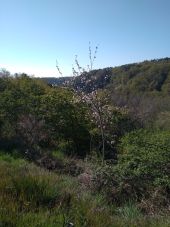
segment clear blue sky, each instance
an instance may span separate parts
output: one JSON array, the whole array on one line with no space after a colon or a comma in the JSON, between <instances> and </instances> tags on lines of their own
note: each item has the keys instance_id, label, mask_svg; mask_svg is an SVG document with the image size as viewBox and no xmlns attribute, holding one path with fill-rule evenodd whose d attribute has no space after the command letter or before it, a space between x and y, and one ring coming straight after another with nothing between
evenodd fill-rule
<instances>
[{"instance_id":1,"label":"clear blue sky","mask_svg":"<svg viewBox=\"0 0 170 227\"><path fill-rule=\"evenodd\" d=\"M93 49L98 43L99 49L95 65L95 68L100 68L119 65L157 58L166 57L170 57L170 0L0 0L0 68L4 67L11 72L24 72L38 76L59 76L54 64L57 58L61 69L65 75L71 75L71 70L75 54L78 55L80 64L84 66L88 64L88 44L90 40Z\"/></svg>"}]
</instances>

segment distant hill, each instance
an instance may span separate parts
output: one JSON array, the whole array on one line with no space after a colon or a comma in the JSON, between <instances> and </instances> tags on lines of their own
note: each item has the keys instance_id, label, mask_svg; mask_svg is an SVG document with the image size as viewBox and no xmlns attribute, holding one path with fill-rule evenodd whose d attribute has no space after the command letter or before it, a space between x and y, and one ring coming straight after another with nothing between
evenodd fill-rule
<instances>
[{"instance_id":1,"label":"distant hill","mask_svg":"<svg viewBox=\"0 0 170 227\"><path fill-rule=\"evenodd\" d=\"M110 85L110 89L112 89L128 93L135 92L139 93L148 92L159 92L163 93L170 94L170 58L165 58L163 59L153 60L149 61L145 61L141 63L130 64L119 67L113 68L112 73L112 77Z\"/></svg>"},{"instance_id":2,"label":"distant hill","mask_svg":"<svg viewBox=\"0 0 170 227\"><path fill-rule=\"evenodd\" d=\"M49 84L56 86L62 86L66 84L75 88L80 89L86 92L90 92L96 89L101 89L106 88L111 91L127 94L132 93L148 93L158 92L162 94L170 95L170 58L162 58L164 59L159 59L148 61L146 61L139 63L128 64L117 67L113 67L95 70L90 72L86 72L79 76L75 78L71 77L64 77L56 78L52 77L42 78L44 80Z\"/></svg>"},{"instance_id":3,"label":"distant hill","mask_svg":"<svg viewBox=\"0 0 170 227\"><path fill-rule=\"evenodd\" d=\"M50 85L59 86L64 84L64 82L70 80L70 77L57 77L59 78L55 77L42 77L41 79L45 81Z\"/></svg>"},{"instance_id":4,"label":"distant hill","mask_svg":"<svg viewBox=\"0 0 170 227\"><path fill-rule=\"evenodd\" d=\"M81 76L73 77L46 77L40 78L45 81L50 85L55 86L69 86L73 87L77 89L80 89L87 92L90 92L96 89L100 89L104 88L110 83L110 79L112 74L112 69L114 69L110 67L110 68L99 69L97 70L93 70L90 72L85 72L80 75Z\"/></svg>"}]
</instances>

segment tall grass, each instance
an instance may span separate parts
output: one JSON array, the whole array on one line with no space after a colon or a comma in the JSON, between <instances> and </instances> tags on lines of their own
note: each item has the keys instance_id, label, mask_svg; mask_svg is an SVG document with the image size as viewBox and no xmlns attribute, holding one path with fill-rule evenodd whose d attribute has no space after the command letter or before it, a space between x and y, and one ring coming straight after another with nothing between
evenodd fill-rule
<instances>
[{"instance_id":1,"label":"tall grass","mask_svg":"<svg viewBox=\"0 0 170 227\"><path fill-rule=\"evenodd\" d=\"M96 194L88 189L85 191L81 191L81 186L78 182L77 178L64 175L60 175L48 171L38 167L21 159L14 159L8 155L0 156L0 226L37 227L64 227L70 222L74 223L74 226L79 227L89 227L136 226L169 226L170 222L170 219L165 217L159 218L150 218L143 216L134 203L129 202L123 207L118 209L114 205L112 206L108 205L103 194Z\"/></svg>"}]
</instances>

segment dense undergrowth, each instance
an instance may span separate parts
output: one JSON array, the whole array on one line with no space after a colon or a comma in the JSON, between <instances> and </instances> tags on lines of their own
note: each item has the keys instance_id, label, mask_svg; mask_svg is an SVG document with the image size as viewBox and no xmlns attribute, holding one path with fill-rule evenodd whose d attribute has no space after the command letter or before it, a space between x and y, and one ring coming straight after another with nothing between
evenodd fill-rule
<instances>
[{"instance_id":1,"label":"dense undergrowth","mask_svg":"<svg viewBox=\"0 0 170 227\"><path fill-rule=\"evenodd\" d=\"M75 226L99 227L108 226L170 226L170 138L170 112L168 82L166 86L166 92L156 91L150 92L148 97L136 91L128 94L124 90L115 88L115 92L121 93L121 100L116 99L116 93L110 94L110 90L100 90L87 93L68 87L51 87L40 80L31 78L24 74L20 75L10 76L3 71L0 75L0 179L0 226L45 226L71 226L71 222ZM129 66L125 78L129 77L129 70L135 73L139 65ZM155 80L152 72L156 73L160 67L153 68L149 74ZM158 73L159 83L162 74ZM118 88L118 77L115 83ZM161 72L164 68L161 63ZM169 74L166 73L168 79Z\"/></svg>"},{"instance_id":2,"label":"dense undergrowth","mask_svg":"<svg viewBox=\"0 0 170 227\"><path fill-rule=\"evenodd\" d=\"M123 205L117 206L113 203L112 205L107 202L104 194L97 192L85 186L78 178L66 175L59 175L56 173L50 172L38 167L33 164L21 159L15 159L8 155L1 155L0 168L0 175L1 179L0 190L0 202L1 206L0 219L0 226L51 226L68 226L68 223L72 223L76 226L90 226L94 227L111 226L169 226L170 220L167 216L156 215L150 216L144 214L134 201L130 200Z\"/></svg>"}]
</instances>

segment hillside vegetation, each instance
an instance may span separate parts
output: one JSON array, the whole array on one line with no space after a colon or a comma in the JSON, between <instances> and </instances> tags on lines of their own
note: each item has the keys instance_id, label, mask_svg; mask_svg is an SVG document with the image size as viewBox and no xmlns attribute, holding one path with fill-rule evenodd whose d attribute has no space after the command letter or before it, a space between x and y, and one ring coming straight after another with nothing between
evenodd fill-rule
<instances>
[{"instance_id":1,"label":"hillside vegetation","mask_svg":"<svg viewBox=\"0 0 170 227\"><path fill-rule=\"evenodd\" d=\"M40 79L32 78L25 74L10 75L7 71L1 69L0 76L0 211L0 226L78 226L96 227L111 226L170 226L170 200L170 69L170 58L149 61L117 67L85 72L80 76L72 78L48 79L48 83Z\"/></svg>"},{"instance_id":2,"label":"hillside vegetation","mask_svg":"<svg viewBox=\"0 0 170 227\"><path fill-rule=\"evenodd\" d=\"M158 122L154 126L161 128L170 128L170 117L169 113L170 109L170 57L161 59L146 61L139 63L129 64L118 67L95 70L89 72L85 72L81 75L77 77L67 78L69 77L53 78L43 78L47 83L56 86L64 86L73 87L77 90L80 90L87 93L91 92L97 89L104 89L109 95L110 100L112 105L120 107L126 107L129 111L133 117L138 119L142 125L150 127L154 120Z\"/></svg>"},{"instance_id":3,"label":"hillside vegetation","mask_svg":"<svg viewBox=\"0 0 170 227\"><path fill-rule=\"evenodd\" d=\"M86 72L80 76L74 79L76 80L75 84L83 89L87 92L96 89L107 88L113 91L119 91L129 93L145 93L158 92L165 95L168 95L170 91L170 58L165 58L161 59L154 60L141 62L142 63L137 63L129 64L117 67L113 67L96 70L90 72ZM64 85L64 82L67 81L71 83L72 79L68 77L54 78L42 78L50 84L55 85Z\"/></svg>"}]
</instances>

